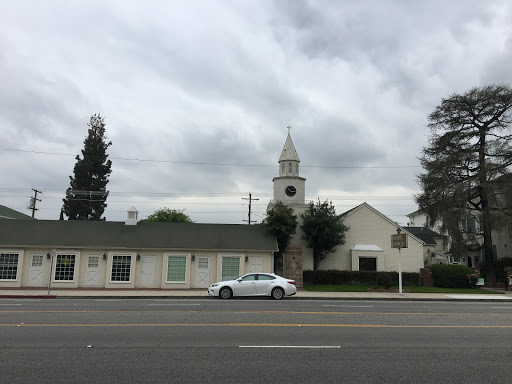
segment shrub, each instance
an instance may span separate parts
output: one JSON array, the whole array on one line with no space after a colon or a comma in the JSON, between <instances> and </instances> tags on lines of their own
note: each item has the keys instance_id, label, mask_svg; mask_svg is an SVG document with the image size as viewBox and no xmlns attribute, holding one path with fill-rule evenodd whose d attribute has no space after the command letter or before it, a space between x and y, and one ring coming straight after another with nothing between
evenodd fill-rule
<instances>
[{"instance_id":1,"label":"shrub","mask_svg":"<svg viewBox=\"0 0 512 384\"><path fill-rule=\"evenodd\" d=\"M388 275L392 285L398 285L398 272L377 272L363 271L331 270L317 270L315 271L307 270L303 272L303 279L305 283L320 285L330 284L339 285L385 285L378 283L379 276L382 274ZM402 273L403 285L420 285L419 273ZM383 279L388 279L388 276Z\"/></svg>"},{"instance_id":2,"label":"shrub","mask_svg":"<svg viewBox=\"0 0 512 384\"><path fill-rule=\"evenodd\" d=\"M472 280L468 277L472 274L472 270L468 267L463 265L453 265L439 264L435 264L431 266L432 268L432 275L434 287L449 288L472 288Z\"/></svg>"},{"instance_id":3,"label":"shrub","mask_svg":"<svg viewBox=\"0 0 512 384\"><path fill-rule=\"evenodd\" d=\"M386 272L382 272L378 274L376 279L377 285L382 286L384 286L385 289L388 289L393 285L391 273Z\"/></svg>"}]
</instances>

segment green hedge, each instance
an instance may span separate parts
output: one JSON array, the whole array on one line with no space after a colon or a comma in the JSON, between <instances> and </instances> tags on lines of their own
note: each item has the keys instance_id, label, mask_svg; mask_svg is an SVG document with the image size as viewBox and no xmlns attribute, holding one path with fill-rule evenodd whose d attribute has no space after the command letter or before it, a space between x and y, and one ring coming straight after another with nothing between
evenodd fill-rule
<instances>
[{"instance_id":1,"label":"green hedge","mask_svg":"<svg viewBox=\"0 0 512 384\"><path fill-rule=\"evenodd\" d=\"M359 271L335 270L317 270L315 271L307 270L303 272L303 279L305 283L320 285L330 284L339 285L385 285L378 283L391 279L392 285L398 285L398 272L381 272ZM402 272L402 285L419 286L420 284L420 280L419 273L409 272ZM380 277L381 275L385 275L385 277Z\"/></svg>"},{"instance_id":2,"label":"green hedge","mask_svg":"<svg viewBox=\"0 0 512 384\"><path fill-rule=\"evenodd\" d=\"M433 264L432 266L432 276L434 287L449 288L474 288L476 284L476 276L472 276L473 272L470 268L464 265Z\"/></svg>"}]
</instances>

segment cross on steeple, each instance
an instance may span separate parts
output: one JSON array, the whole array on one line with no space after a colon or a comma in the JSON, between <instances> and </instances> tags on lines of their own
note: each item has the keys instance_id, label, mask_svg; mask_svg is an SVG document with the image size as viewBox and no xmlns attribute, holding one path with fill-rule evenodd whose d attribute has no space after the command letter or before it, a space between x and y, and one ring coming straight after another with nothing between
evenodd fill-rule
<instances>
[{"instance_id":1,"label":"cross on steeple","mask_svg":"<svg viewBox=\"0 0 512 384\"><path fill-rule=\"evenodd\" d=\"M291 127L289 124L287 128L288 130L288 134L290 134L290 131L292 127Z\"/></svg>"}]
</instances>

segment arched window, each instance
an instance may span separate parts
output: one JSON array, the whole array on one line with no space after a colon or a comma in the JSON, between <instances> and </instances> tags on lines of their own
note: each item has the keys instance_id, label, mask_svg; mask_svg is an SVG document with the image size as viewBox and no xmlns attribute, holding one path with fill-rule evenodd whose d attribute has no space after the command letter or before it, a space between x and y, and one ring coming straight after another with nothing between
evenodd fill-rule
<instances>
[{"instance_id":1,"label":"arched window","mask_svg":"<svg viewBox=\"0 0 512 384\"><path fill-rule=\"evenodd\" d=\"M285 165L283 162L282 167L282 174L286 173L285 172Z\"/></svg>"},{"instance_id":2,"label":"arched window","mask_svg":"<svg viewBox=\"0 0 512 384\"><path fill-rule=\"evenodd\" d=\"M292 163L289 163L288 168L288 173L291 174L292 172Z\"/></svg>"},{"instance_id":3,"label":"arched window","mask_svg":"<svg viewBox=\"0 0 512 384\"><path fill-rule=\"evenodd\" d=\"M296 175L300 174L299 173L299 165L297 162L296 167Z\"/></svg>"}]
</instances>

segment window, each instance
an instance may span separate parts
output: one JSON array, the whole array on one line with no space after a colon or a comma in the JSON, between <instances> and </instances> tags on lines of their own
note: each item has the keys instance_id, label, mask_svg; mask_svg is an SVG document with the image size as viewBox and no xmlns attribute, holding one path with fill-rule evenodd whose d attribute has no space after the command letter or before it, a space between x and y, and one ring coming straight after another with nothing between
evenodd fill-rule
<instances>
[{"instance_id":1,"label":"window","mask_svg":"<svg viewBox=\"0 0 512 384\"><path fill-rule=\"evenodd\" d=\"M75 255L63 254L59 254L56 256L55 277L55 281L74 281L75 261Z\"/></svg>"},{"instance_id":2,"label":"window","mask_svg":"<svg viewBox=\"0 0 512 384\"><path fill-rule=\"evenodd\" d=\"M282 174L286 173L285 172L285 165L283 162L281 169L282 167Z\"/></svg>"},{"instance_id":3,"label":"window","mask_svg":"<svg viewBox=\"0 0 512 384\"><path fill-rule=\"evenodd\" d=\"M31 266L34 267L42 267L43 263L43 255L32 255L32 261Z\"/></svg>"},{"instance_id":4,"label":"window","mask_svg":"<svg viewBox=\"0 0 512 384\"><path fill-rule=\"evenodd\" d=\"M89 256L88 259L88 268L98 268L99 264L99 256Z\"/></svg>"},{"instance_id":5,"label":"window","mask_svg":"<svg viewBox=\"0 0 512 384\"><path fill-rule=\"evenodd\" d=\"M0 253L0 280L17 280L17 274L18 262L19 254L15 253Z\"/></svg>"},{"instance_id":6,"label":"window","mask_svg":"<svg viewBox=\"0 0 512 384\"><path fill-rule=\"evenodd\" d=\"M359 270L362 271L377 271L377 258L367 257L359 257Z\"/></svg>"},{"instance_id":7,"label":"window","mask_svg":"<svg viewBox=\"0 0 512 384\"><path fill-rule=\"evenodd\" d=\"M222 281L231 280L233 280L239 277L240 265L240 257L223 257L222 260Z\"/></svg>"},{"instance_id":8,"label":"window","mask_svg":"<svg viewBox=\"0 0 512 384\"><path fill-rule=\"evenodd\" d=\"M127 255L113 255L112 260L112 264L111 281L116 282L130 282L131 262L131 257L133 256Z\"/></svg>"},{"instance_id":9,"label":"window","mask_svg":"<svg viewBox=\"0 0 512 384\"><path fill-rule=\"evenodd\" d=\"M288 173L291 174L292 172L292 163L289 163L288 166Z\"/></svg>"},{"instance_id":10,"label":"window","mask_svg":"<svg viewBox=\"0 0 512 384\"><path fill-rule=\"evenodd\" d=\"M168 256L167 277L167 282L186 282L186 256Z\"/></svg>"},{"instance_id":11,"label":"window","mask_svg":"<svg viewBox=\"0 0 512 384\"><path fill-rule=\"evenodd\" d=\"M245 276L241 279L244 281L252 281L256 280L256 275L248 275L246 276Z\"/></svg>"},{"instance_id":12,"label":"window","mask_svg":"<svg viewBox=\"0 0 512 384\"><path fill-rule=\"evenodd\" d=\"M297 162L296 167L296 173L298 176L299 172L299 165Z\"/></svg>"},{"instance_id":13,"label":"window","mask_svg":"<svg viewBox=\"0 0 512 384\"><path fill-rule=\"evenodd\" d=\"M259 274L258 276L258 280L274 280L275 278L274 276L262 274Z\"/></svg>"}]
</instances>

